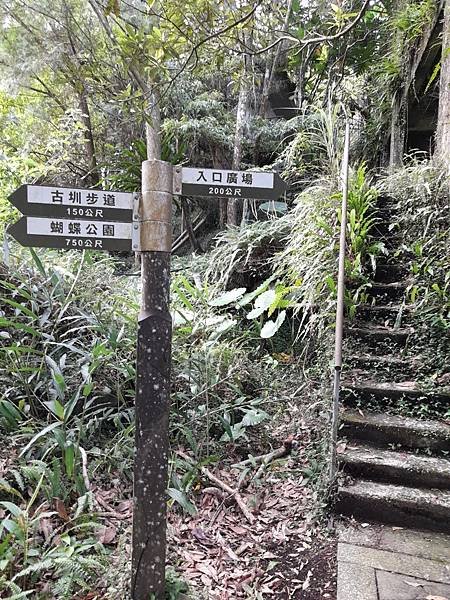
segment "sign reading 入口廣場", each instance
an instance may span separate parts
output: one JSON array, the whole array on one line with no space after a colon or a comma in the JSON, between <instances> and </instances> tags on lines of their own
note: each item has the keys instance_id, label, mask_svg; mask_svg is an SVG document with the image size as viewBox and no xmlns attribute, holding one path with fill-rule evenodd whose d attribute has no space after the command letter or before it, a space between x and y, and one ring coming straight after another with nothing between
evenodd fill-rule
<instances>
[{"instance_id":1,"label":"sign reading \u5165\u53e3\u5ee3\u5834","mask_svg":"<svg viewBox=\"0 0 450 600\"><path fill-rule=\"evenodd\" d=\"M71 188L58 186L34 185L22 185L9 196L9 201L24 214L28 216L39 217L69 218L99 220L132 221L133 197L132 193L90 189Z\"/></svg>"},{"instance_id":2,"label":"sign reading \u5165\u53e3\u5ee3\u5834","mask_svg":"<svg viewBox=\"0 0 450 600\"><path fill-rule=\"evenodd\" d=\"M277 199L287 188L286 183L274 172L255 172L228 170L184 167L181 169L182 177L181 193L185 195L217 197L268 199Z\"/></svg>"}]
</instances>

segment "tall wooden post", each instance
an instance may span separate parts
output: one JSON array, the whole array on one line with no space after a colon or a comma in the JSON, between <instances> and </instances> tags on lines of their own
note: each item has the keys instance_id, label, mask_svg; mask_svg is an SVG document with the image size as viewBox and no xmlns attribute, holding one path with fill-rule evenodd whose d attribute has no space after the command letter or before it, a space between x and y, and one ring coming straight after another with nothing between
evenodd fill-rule
<instances>
[{"instance_id":1,"label":"tall wooden post","mask_svg":"<svg viewBox=\"0 0 450 600\"><path fill-rule=\"evenodd\" d=\"M171 164L158 160L148 160L142 163L142 197L139 214L142 281L142 296L138 327L136 394L135 406L136 416L136 448L134 472L134 502L132 556L132 600L163 600L165 592L166 522L166 503L167 471L169 447L168 429L169 417L172 324L169 308L170 284L170 259L172 231L171 218L172 212L173 168Z\"/></svg>"}]
</instances>

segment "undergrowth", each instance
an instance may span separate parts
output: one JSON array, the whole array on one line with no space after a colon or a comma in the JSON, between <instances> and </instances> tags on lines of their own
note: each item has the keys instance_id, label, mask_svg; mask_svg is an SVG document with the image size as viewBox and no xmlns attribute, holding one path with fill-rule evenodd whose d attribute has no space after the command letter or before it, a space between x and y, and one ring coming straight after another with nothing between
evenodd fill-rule
<instances>
[{"instance_id":1,"label":"undergrowth","mask_svg":"<svg viewBox=\"0 0 450 600\"><path fill-rule=\"evenodd\" d=\"M1 265L0 425L9 454L3 467L0 496L5 517L1 525L0 564L2 592L12 597L69 598L99 584L110 551L102 533L101 492L113 488L118 501L130 501L134 444L134 409L136 322L140 294L138 278L120 278L119 259L87 253L18 251L14 245L10 266ZM215 248L207 256L175 261L172 280L173 346L172 400L170 430L171 447L188 450L194 465L173 452L169 469L168 502L171 510L195 517L199 510L199 466L217 467L233 455L235 462L265 452L295 428L295 423L285 419L287 398L292 414L300 416L305 430L305 464L299 465L306 485L313 487L316 506L307 508L316 517L323 512L327 496L328 424L329 348L333 328L341 199L335 130L331 115L319 114L315 135L324 137L320 153L330 156L329 167L320 180L305 182L292 207L284 216L220 233ZM365 296L369 273L383 248L373 242L371 232L376 195L363 163L350 172L347 272L348 283L347 308L350 315ZM185 587L175 575L170 587L173 598ZM115 587L108 573L105 586Z\"/></svg>"},{"instance_id":2,"label":"undergrowth","mask_svg":"<svg viewBox=\"0 0 450 600\"><path fill-rule=\"evenodd\" d=\"M403 236L403 241L399 254L408 265L412 280L408 290L408 298L414 307L416 316L419 322L439 329L449 330L450 326L450 255L448 251L450 240L450 177L439 166L427 161L420 161L413 158L410 165L399 170L386 178L380 188L391 195L397 202L400 230Z\"/></svg>"}]
</instances>

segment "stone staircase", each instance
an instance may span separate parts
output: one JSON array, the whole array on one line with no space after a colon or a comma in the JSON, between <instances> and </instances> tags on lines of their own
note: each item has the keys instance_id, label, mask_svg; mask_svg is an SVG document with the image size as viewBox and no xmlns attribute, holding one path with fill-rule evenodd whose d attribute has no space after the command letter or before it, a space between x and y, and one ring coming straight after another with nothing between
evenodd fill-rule
<instances>
[{"instance_id":1,"label":"stone staircase","mask_svg":"<svg viewBox=\"0 0 450 600\"><path fill-rule=\"evenodd\" d=\"M409 318L410 310L403 300L408 284L406 270L396 256L395 250L400 240L399 233L390 231L389 224L392 220L394 208L387 199L383 199L379 213L382 220L377 226L375 234L383 241L389 253L386 263L378 265L370 292L372 301L359 307L356 320L346 328L346 365L340 398L344 407L341 417L340 440L338 457L342 472L336 509L342 514L364 520L450 532L450 424L442 420L423 420L415 417L420 405L428 405L441 414L450 408L450 390L443 388L424 389L415 381L422 364L421 356L414 356L408 348L416 332ZM400 407L412 417L396 414L396 407Z\"/></svg>"}]
</instances>

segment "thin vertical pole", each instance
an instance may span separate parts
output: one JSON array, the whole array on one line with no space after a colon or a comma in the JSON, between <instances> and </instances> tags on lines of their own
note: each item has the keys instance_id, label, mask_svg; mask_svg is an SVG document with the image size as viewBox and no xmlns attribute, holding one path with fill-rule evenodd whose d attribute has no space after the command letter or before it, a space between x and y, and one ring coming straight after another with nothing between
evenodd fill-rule
<instances>
[{"instance_id":1,"label":"thin vertical pole","mask_svg":"<svg viewBox=\"0 0 450 600\"><path fill-rule=\"evenodd\" d=\"M132 555L132 600L162 600L165 594L166 522L166 496L169 444L168 428L169 420L171 353L172 323L169 309L170 287L171 209L172 201L172 165L158 160L148 160L142 164L142 199L140 209L140 236L142 287L141 309L138 320L136 391L135 409L136 413L136 449L134 471L134 501Z\"/></svg>"},{"instance_id":2,"label":"thin vertical pole","mask_svg":"<svg viewBox=\"0 0 450 600\"><path fill-rule=\"evenodd\" d=\"M336 450L339 422L339 404L340 382L342 366L342 351L344 320L345 288L345 266L346 244L347 213L348 191L349 152L350 138L350 129L348 119L346 119L345 138L343 159L342 166L342 192L341 223L339 249L337 298L335 333L334 381L333 392L332 423L332 438L330 478L333 483L337 470L337 463Z\"/></svg>"}]
</instances>

